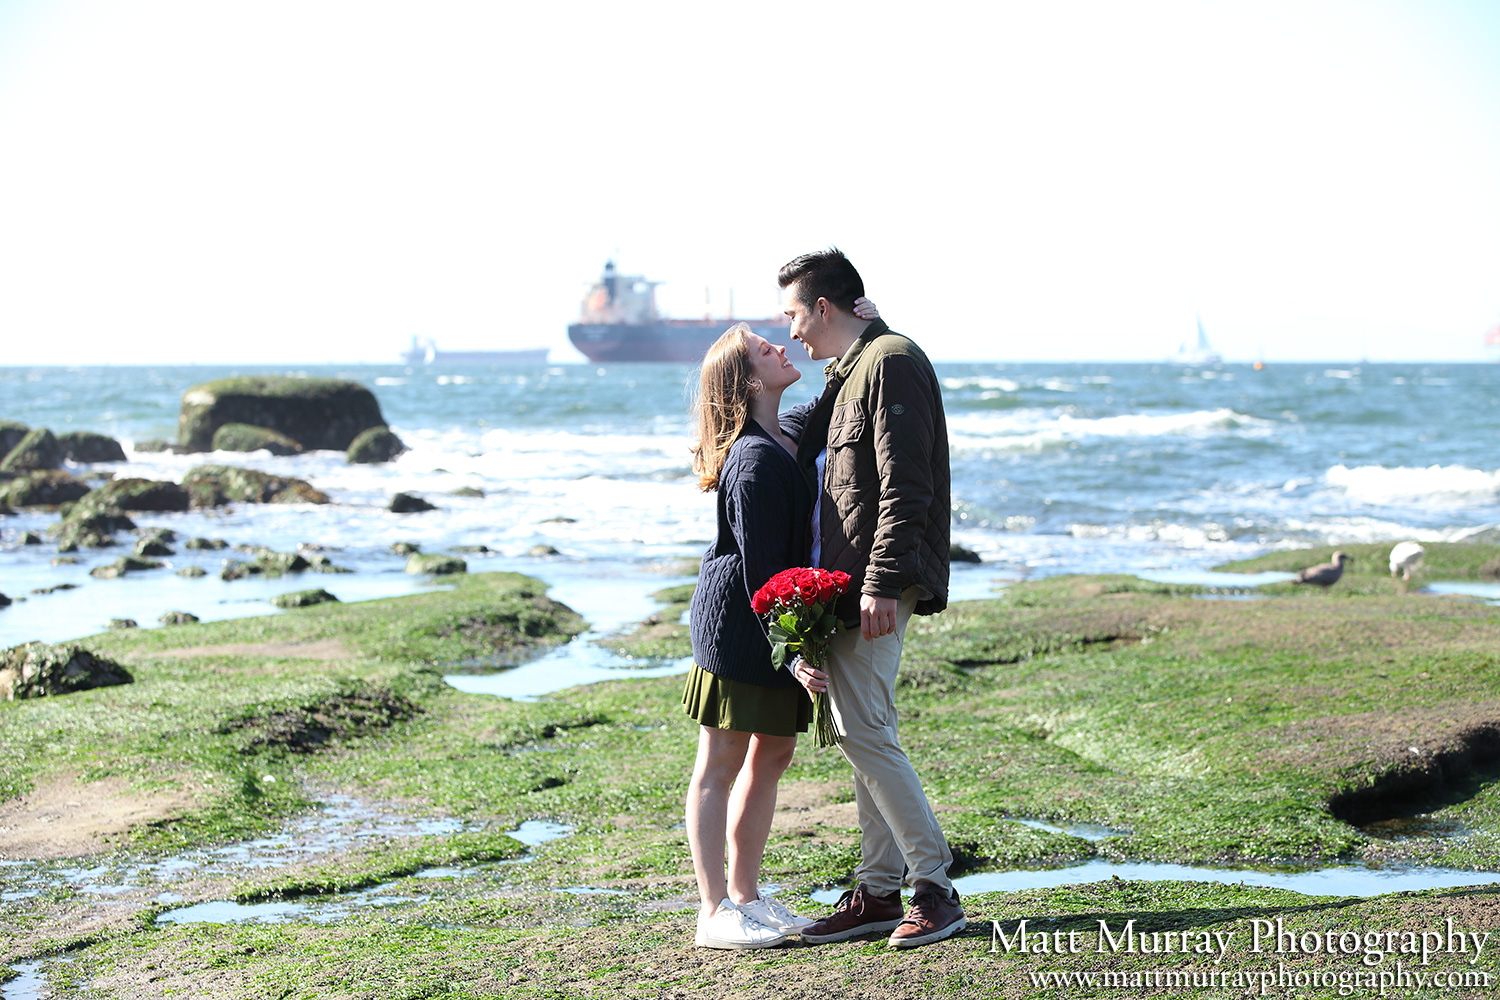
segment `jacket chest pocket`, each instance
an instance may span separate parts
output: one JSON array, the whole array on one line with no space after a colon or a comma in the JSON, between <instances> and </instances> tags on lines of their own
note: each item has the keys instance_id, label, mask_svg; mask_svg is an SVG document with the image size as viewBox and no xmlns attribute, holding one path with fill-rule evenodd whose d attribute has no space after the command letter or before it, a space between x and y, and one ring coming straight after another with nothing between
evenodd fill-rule
<instances>
[{"instance_id":1,"label":"jacket chest pocket","mask_svg":"<svg viewBox=\"0 0 1500 1000\"><path fill-rule=\"evenodd\" d=\"M824 481L825 487L830 493L855 486L858 476L858 468L862 460L862 453L870 450L860 445L868 443L870 428L863 399L855 399L836 408L831 418L828 442L828 453Z\"/></svg>"}]
</instances>

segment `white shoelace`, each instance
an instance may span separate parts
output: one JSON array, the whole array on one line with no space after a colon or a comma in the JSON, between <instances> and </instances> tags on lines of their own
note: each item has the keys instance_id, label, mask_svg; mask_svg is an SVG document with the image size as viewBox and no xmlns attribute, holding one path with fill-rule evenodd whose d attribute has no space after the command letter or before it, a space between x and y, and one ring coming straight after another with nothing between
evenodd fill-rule
<instances>
[{"instance_id":1,"label":"white shoelace","mask_svg":"<svg viewBox=\"0 0 1500 1000\"><path fill-rule=\"evenodd\" d=\"M774 897L763 896L759 899L775 917L791 925L800 919L796 914Z\"/></svg>"}]
</instances>

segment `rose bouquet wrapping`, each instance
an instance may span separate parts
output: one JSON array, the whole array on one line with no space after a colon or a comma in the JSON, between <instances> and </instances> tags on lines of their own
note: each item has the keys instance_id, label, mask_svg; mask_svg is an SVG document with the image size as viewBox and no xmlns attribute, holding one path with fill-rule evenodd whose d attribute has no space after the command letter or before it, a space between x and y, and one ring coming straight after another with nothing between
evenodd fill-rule
<instances>
[{"instance_id":1,"label":"rose bouquet wrapping","mask_svg":"<svg viewBox=\"0 0 1500 1000\"><path fill-rule=\"evenodd\" d=\"M847 590L850 578L847 573L805 567L787 569L773 576L752 598L752 609L767 620L773 667L784 670L799 655L815 668L824 669L830 638L842 630L842 624L833 612L833 601ZM842 741L828 706L827 692L819 692L813 698L814 718L813 723L816 745L823 747L835 745Z\"/></svg>"}]
</instances>

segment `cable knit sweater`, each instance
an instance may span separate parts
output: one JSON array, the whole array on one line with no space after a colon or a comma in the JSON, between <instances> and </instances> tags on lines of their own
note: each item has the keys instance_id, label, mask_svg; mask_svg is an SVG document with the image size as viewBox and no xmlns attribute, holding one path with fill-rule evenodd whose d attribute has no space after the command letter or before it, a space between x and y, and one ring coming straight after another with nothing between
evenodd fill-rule
<instances>
[{"instance_id":1,"label":"cable knit sweater","mask_svg":"<svg viewBox=\"0 0 1500 1000\"><path fill-rule=\"evenodd\" d=\"M764 622L751 610L750 597L774 574L790 567L809 565L811 491L794 458L751 418L726 455L717 493L717 538L705 554L690 609L690 626L695 663L707 671L724 678L767 687L790 687L797 684L788 671L773 669Z\"/></svg>"}]
</instances>

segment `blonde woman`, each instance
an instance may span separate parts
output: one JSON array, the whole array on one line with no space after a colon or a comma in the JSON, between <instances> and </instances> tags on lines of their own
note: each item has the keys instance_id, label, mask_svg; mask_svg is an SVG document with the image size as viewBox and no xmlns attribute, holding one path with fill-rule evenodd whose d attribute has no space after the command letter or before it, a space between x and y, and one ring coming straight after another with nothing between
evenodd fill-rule
<instances>
[{"instance_id":1,"label":"blonde woman","mask_svg":"<svg viewBox=\"0 0 1500 1000\"><path fill-rule=\"evenodd\" d=\"M784 352L740 322L723 334L707 352L700 373L693 461L701 490L717 493L717 538L705 554L690 613L694 660L683 694L685 709L700 725L696 761L686 801L686 823L701 900L695 942L698 947L747 949L776 946L811 922L759 891L760 867L775 807L777 783L793 757L798 733L808 730L812 703L788 671L773 669L763 625L750 607L751 595L775 573L809 561L812 486L795 461L797 443L777 419L783 391L802 376ZM866 319L879 316L873 304L862 298L856 308Z\"/></svg>"}]
</instances>

